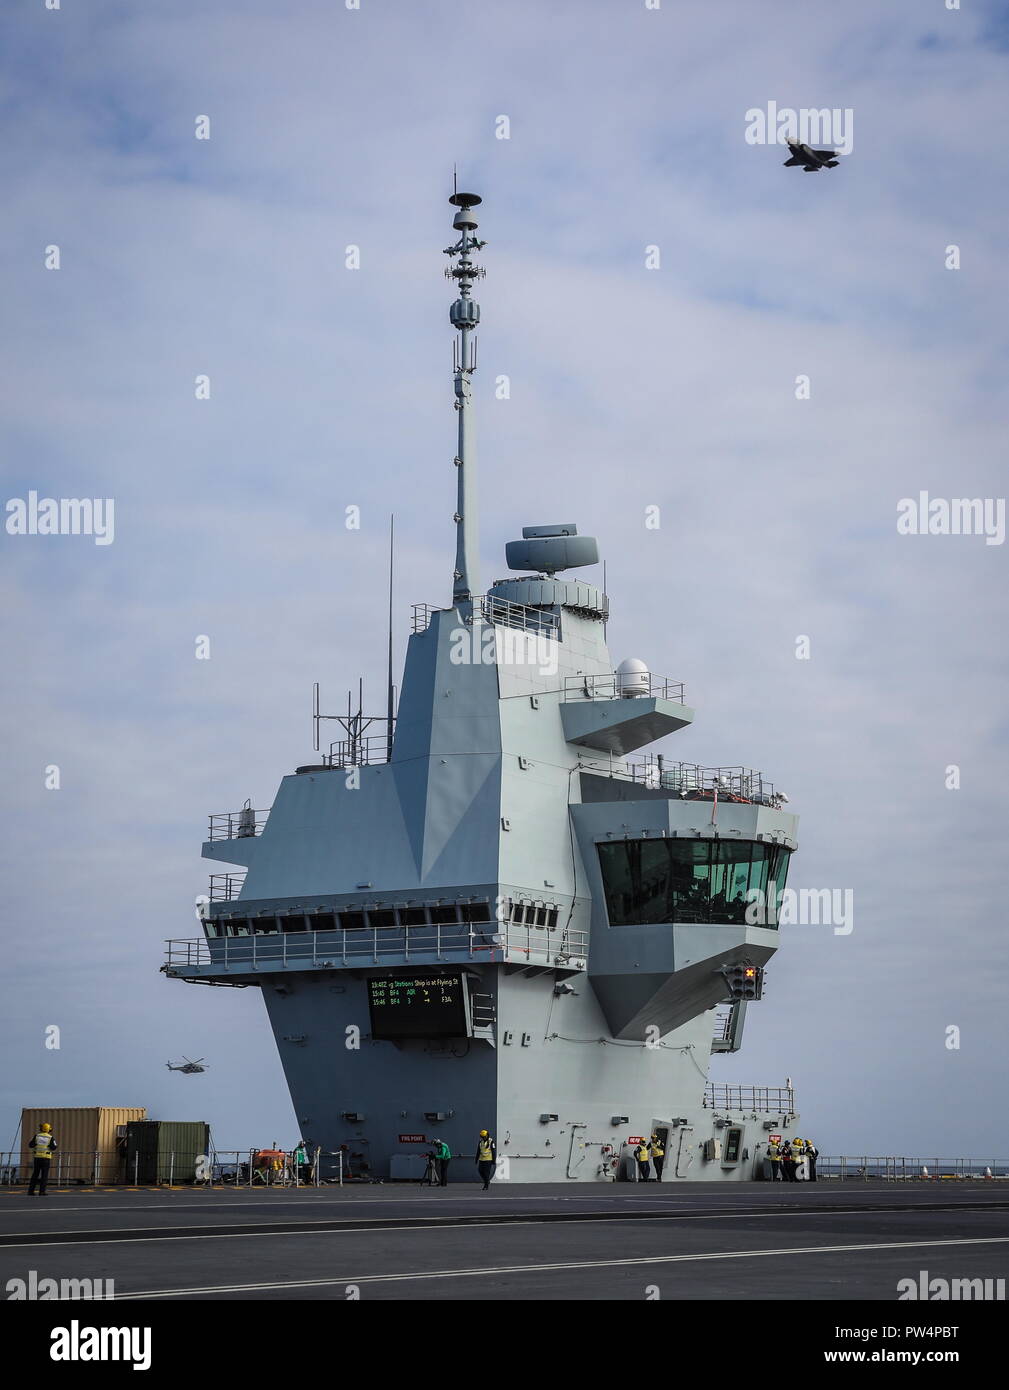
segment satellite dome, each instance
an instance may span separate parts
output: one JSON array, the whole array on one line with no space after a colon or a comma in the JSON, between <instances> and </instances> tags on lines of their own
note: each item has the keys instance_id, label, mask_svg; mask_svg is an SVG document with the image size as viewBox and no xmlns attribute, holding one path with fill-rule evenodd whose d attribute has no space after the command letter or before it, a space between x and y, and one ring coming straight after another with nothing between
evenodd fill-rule
<instances>
[{"instance_id":1,"label":"satellite dome","mask_svg":"<svg viewBox=\"0 0 1009 1390\"><path fill-rule=\"evenodd\" d=\"M626 698L650 694L651 679L647 664L636 658L627 658L620 663L616 671L616 679L617 693Z\"/></svg>"}]
</instances>

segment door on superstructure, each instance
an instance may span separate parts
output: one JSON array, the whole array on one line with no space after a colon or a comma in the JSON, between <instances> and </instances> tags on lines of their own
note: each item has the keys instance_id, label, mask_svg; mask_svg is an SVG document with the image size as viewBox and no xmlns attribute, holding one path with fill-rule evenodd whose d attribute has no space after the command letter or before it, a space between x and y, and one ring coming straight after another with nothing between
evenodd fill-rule
<instances>
[{"instance_id":1,"label":"door on superstructure","mask_svg":"<svg viewBox=\"0 0 1009 1390\"><path fill-rule=\"evenodd\" d=\"M656 1180L663 1181L666 1175L666 1165L670 1157L669 1142L669 1127L653 1119L651 1127L650 1134L655 1137L663 1151L662 1171L661 1177L658 1170L658 1160L653 1157L653 1164Z\"/></svg>"},{"instance_id":2,"label":"door on superstructure","mask_svg":"<svg viewBox=\"0 0 1009 1390\"><path fill-rule=\"evenodd\" d=\"M693 1134L693 1128L688 1126L680 1126L678 1130L678 1138L675 1173L676 1177L685 1178L688 1174L689 1168L693 1161L694 1155L692 1138Z\"/></svg>"}]
</instances>

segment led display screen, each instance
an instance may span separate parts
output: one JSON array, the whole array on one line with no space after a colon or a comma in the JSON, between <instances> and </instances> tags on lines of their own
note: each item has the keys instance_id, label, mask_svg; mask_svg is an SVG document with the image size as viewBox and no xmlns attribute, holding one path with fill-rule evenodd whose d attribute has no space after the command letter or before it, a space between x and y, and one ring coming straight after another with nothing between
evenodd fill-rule
<instances>
[{"instance_id":1,"label":"led display screen","mask_svg":"<svg viewBox=\"0 0 1009 1390\"><path fill-rule=\"evenodd\" d=\"M464 1038L468 1033L465 987L462 972L455 971L401 974L370 978L368 982L371 1033L372 1037L382 1039L422 1038L453 1036Z\"/></svg>"}]
</instances>

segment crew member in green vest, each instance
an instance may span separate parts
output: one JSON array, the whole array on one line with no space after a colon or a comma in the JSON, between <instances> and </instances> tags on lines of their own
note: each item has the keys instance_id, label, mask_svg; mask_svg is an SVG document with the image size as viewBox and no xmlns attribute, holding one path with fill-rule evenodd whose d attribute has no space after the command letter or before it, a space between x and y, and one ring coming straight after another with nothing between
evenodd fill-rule
<instances>
[{"instance_id":1,"label":"crew member in green vest","mask_svg":"<svg viewBox=\"0 0 1009 1390\"><path fill-rule=\"evenodd\" d=\"M440 1139L434 1139L432 1150L440 1187L448 1186L448 1170L449 1162L452 1156L451 1151L446 1142Z\"/></svg>"},{"instance_id":2,"label":"crew member in green vest","mask_svg":"<svg viewBox=\"0 0 1009 1390\"><path fill-rule=\"evenodd\" d=\"M495 1143L487 1130L482 1129L478 1138L476 1152L478 1170L483 1183L483 1191L488 1190L495 1171L496 1155L496 1148Z\"/></svg>"},{"instance_id":3,"label":"crew member in green vest","mask_svg":"<svg viewBox=\"0 0 1009 1390\"><path fill-rule=\"evenodd\" d=\"M652 1133L650 1146L653 1165L654 1165L656 1181L661 1182L664 1163L665 1152L664 1146L658 1135Z\"/></svg>"},{"instance_id":4,"label":"crew member in green vest","mask_svg":"<svg viewBox=\"0 0 1009 1390\"><path fill-rule=\"evenodd\" d=\"M298 1143L292 1157L292 1162L298 1182L304 1183L309 1180L308 1156L305 1142L302 1138Z\"/></svg>"},{"instance_id":5,"label":"crew member in green vest","mask_svg":"<svg viewBox=\"0 0 1009 1390\"><path fill-rule=\"evenodd\" d=\"M51 1125L47 1122L41 1125L39 1130L29 1142L28 1146L33 1156L33 1166L27 1195L35 1195L37 1186L39 1196L45 1196L50 1169L52 1153L57 1149Z\"/></svg>"}]
</instances>

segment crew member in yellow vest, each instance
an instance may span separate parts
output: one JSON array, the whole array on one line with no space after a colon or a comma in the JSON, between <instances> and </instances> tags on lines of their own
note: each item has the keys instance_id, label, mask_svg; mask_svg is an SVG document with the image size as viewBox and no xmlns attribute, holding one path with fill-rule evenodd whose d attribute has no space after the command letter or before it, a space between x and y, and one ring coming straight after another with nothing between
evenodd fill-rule
<instances>
[{"instance_id":1,"label":"crew member in yellow vest","mask_svg":"<svg viewBox=\"0 0 1009 1390\"><path fill-rule=\"evenodd\" d=\"M650 1151L648 1143L642 1140L634 1150L634 1157L637 1164L638 1174L638 1181L645 1182L650 1181Z\"/></svg>"},{"instance_id":2,"label":"crew member in yellow vest","mask_svg":"<svg viewBox=\"0 0 1009 1390\"><path fill-rule=\"evenodd\" d=\"M56 1149L56 1144L50 1123L43 1123L28 1145L33 1155L33 1166L27 1195L35 1195L36 1187L40 1196L47 1195L46 1191L52 1156Z\"/></svg>"},{"instance_id":3,"label":"crew member in yellow vest","mask_svg":"<svg viewBox=\"0 0 1009 1390\"><path fill-rule=\"evenodd\" d=\"M768 1142L767 1155L770 1166L770 1181L783 1181L781 1149L780 1142L776 1140Z\"/></svg>"},{"instance_id":4,"label":"crew member in yellow vest","mask_svg":"<svg viewBox=\"0 0 1009 1390\"><path fill-rule=\"evenodd\" d=\"M663 1144L658 1135L652 1134L650 1146L652 1160L655 1171L655 1180L661 1182L664 1163L665 1152Z\"/></svg>"},{"instance_id":5,"label":"crew member in yellow vest","mask_svg":"<svg viewBox=\"0 0 1009 1390\"><path fill-rule=\"evenodd\" d=\"M493 1139L487 1130L483 1128L480 1132L477 1143L477 1165L483 1184L483 1191L488 1190L495 1171L496 1155L496 1147Z\"/></svg>"},{"instance_id":6,"label":"crew member in yellow vest","mask_svg":"<svg viewBox=\"0 0 1009 1390\"><path fill-rule=\"evenodd\" d=\"M781 1151L783 1172L785 1181L790 1182L796 1181L796 1158L790 1142L787 1138L783 1143Z\"/></svg>"}]
</instances>

